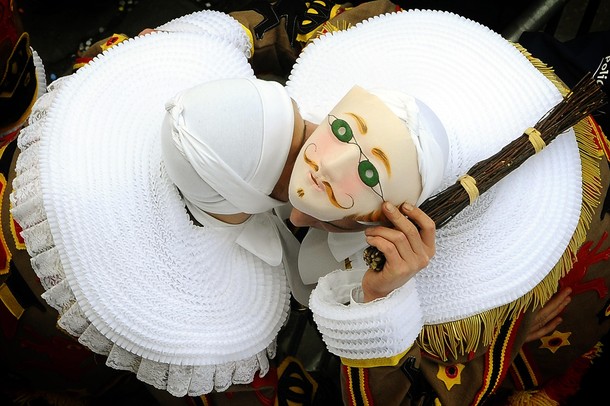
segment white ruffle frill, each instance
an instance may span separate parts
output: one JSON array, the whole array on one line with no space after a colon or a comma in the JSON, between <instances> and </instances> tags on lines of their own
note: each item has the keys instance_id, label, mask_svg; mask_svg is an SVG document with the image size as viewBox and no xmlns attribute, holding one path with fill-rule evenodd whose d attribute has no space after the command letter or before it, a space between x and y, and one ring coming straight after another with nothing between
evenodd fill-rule
<instances>
[{"instance_id":1,"label":"white ruffle frill","mask_svg":"<svg viewBox=\"0 0 610 406\"><path fill-rule=\"evenodd\" d=\"M268 372L269 366L268 358L274 358L276 349L275 338L266 349L244 360L217 365L191 366L152 361L137 355L117 345L105 337L87 318L78 304L75 296L65 276L58 251L54 244L42 202L37 156L38 143L46 112L62 82L70 78L62 78L52 83L47 94L43 95L35 105L29 120L29 124L20 134L18 146L22 151L18 159L17 174L14 185L17 192L11 195L14 216L23 229L22 234L27 244L27 250L31 257L31 264L46 292L41 296L48 304L59 312L58 325L71 335L78 337L78 341L96 353L107 356L106 364L112 368L134 372L138 379L160 389L164 389L176 396L197 396L214 390L223 391L233 384L246 384L252 382L257 371L261 376Z\"/></svg>"},{"instance_id":2,"label":"white ruffle frill","mask_svg":"<svg viewBox=\"0 0 610 406\"><path fill-rule=\"evenodd\" d=\"M368 303L361 303L355 298L365 270L337 270L321 278L312 293L309 304L316 323L330 352L338 356L352 360L390 358L406 351L413 345L423 325L423 315L420 308L415 279L411 280L385 297Z\"/></svg>"},{"instance_id":3,"label":"white ruffle frill","mask_svg":"<svg viewBox=\"0 0 610 406\"><path fill-rule=\"evenodd\" d=\"M248 52L247 37L237 22L226 14L203 11L163 25L164 30L182 31L185 35L159 33L136 42L129 40L105 51L103 65L99 57L73 75L55 81L33 107L28 126L21 131L18 141L20 152L11 196L12 214L21 227L33 268L45 290L43 297L59 314L58 325L91 350L107 357L106 364L112 368L134 372L140 380L178 396L197 396L214 390L223 391L231 385L251 383L256 374L265 375L276 352L276 335L287 319L289 293L282 267L272 267L234 243L238 231L209 228L204 231L190 223L176 191L169 187L159 164L157 146L138 126L156 128L157 124L145 116L123 134L120 124L113 123L114 115L102 106L112 106L114 114L129 110L136 116L154 110L153 121L159 118L158 105L148 106L149 100L158 97L154 88L163 82L166 93L174 86L186 86L193 82L231 75L247 77L253 75L244 57ZM142 58L151 53L156 64L168 57L180 72L167 63L166 77L137 78L140 89L146 89L136 107L126 94L117 98L111 103L103 100L114 88L119 91L134 83L121 78L120 61L147 64ZM153 152L122 156L111 162L115 154L106 152L104 141L122 154L139 141ZM96 123L80 118L88 115L84 102L77 99L88 92L98 102ZM131 177L151 180L133 186L124 187L122 181ZM132 202L150 202L158 212L150 213ZM172 44L171 52L146 51L152 46L164 47L163 43ZM216 253L220 262L205 258L205 252ZM145 224L158 226L148 234L143 231ZM114 257L120 254L127 265L121 267ZM209 241L209 246L197 248L200 241ZM80 135L90 137L88 142L80 143ZM130 225L129 219L139 219L138 225ZM172 230L165 236L160 231L166 227ZM194 27L204 31L200 40ZM237 306L236 315L230 316L232 306ZM116 66L107 62L110 57L116 59ZM105 246L111 254L100 253ZM82 157L83 167L76 163ZM113 208L111 201L120 202Z\"/></svg>"}]
</instances>

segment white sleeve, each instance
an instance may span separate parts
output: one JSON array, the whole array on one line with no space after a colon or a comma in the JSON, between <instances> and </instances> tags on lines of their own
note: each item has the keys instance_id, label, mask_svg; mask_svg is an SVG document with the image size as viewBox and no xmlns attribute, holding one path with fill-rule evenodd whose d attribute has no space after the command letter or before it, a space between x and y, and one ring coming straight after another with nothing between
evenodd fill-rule
<instances>
[{"instance_id":1,"label":"white sleeve","mask_svg":"<svg viewBox=\"0 0 610 406\"><path fill-rule=\"evenodd\" d=\"M402 353L411 347L423 326L423 318L414 278L385 297L366 303L359 303L357 298L365 270L337 270L321 278L311 295L309 305L317 325L330 352L340 357L357 360L385 358L392 357Z\"/></svg>"}]
</instances>

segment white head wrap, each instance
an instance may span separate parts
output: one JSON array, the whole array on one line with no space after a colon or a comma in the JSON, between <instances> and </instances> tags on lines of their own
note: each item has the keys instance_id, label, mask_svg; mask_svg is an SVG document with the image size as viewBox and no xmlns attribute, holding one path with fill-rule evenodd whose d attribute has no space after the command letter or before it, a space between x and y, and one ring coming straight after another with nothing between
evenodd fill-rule
<instances>
[{"instance_id":1,"label":"white head wrap","mask_svg":"<svg viewBox=\"0 0 610 406\"><path fill-rule=\"evenodd\" d=\"M181 92L166 104L167 113L161 131L163 160L168 174L181 192L187 206L195 218L203 217L202 212L223 214L246 213L261 213L284 203L269 196L280 176L287 158L292 140L294 117L292 102L281 83L251 78L217 80L196 86Z\"/></svg>"},{"instance_id":2,"label":"white head wrap","mask_svg":"<svg viewBox=\"0 0 610 406\"><path fill-rule=\"evenodd\" d=\"M446 132L441 122L432 110L422 102L407 94L399 91L387 89L372 89L370 93L380 98L388 108L404 122L410 133L417 151L418 164L422 185L422 192L416 203L418 206L440 188L448 158L449 146Z\"/></svg>"}]
</instances>

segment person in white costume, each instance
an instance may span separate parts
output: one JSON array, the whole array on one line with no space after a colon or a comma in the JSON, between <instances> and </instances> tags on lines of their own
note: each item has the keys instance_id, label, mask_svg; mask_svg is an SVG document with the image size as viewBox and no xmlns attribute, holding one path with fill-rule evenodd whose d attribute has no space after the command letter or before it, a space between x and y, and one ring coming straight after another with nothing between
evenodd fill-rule
<instances>
[{"instance_id":1,"label":"person in white costume","mask_svg":"<svg viewBox=\"0 0 610 406\"><path fill-rule=\"evenodd\" d=\"M286 87L296 104L294 136L305 138L292 172L288 190L293 209L290 218L294 225L320 228L332 233L310 230L300 249L298 274L290 275L292 294L310 307L327 346L344 363L344 402L402 404L439 400L442 404L484 403L500 392L515 402L553 402L569 396L570 392L556 389L581 378L564 365L573 365L600 354L590 350L609 327L604 318L593 331L582 331L584 307L590 320L603 304L604 294L591 308L579 296L569 297L577 287L575 260L584 241L596 242L604 259L608 218L598 200L607 194L606 140L588 117L484 195L440 230L415 205L452 184L474 164L490 156L521 134L559 101L566 87L541 64L485 27L451 14L427 11L414 11L377 17L349 30L328 35L311 44L299 58ZM551 344L567 337L558 326L561 321L574 340L561 345L571 347L553 358L554 369L528 378L536 384L506 380L508 370L523 378L522 362L535 363L556 350ZM368 243L386 253L387 262L381 273L368 269L361 256ZM587 267L592 277L607 278L603 259ZM395 228L371 227L364 232L353 232L385 216ZM370 75L373 66L384 66L384 75ZM497 75L514 78L510 82L497 80ZM401 210L408 220L395 209L404 200ZM529 356L536 347L540 354Z\"/></svg>"},{"instance_id":2,"label":"person in white costume","mask_svg":"<svg viewBox=\"0 0 610 406\"><path fill-rule=\"evenodd\" d=\"M598 201L607 192L607 166L593 146L603 144L587 120L578 131L569 131L443 228L435 231L434 223L415 206L425 198L452 183L472 165L518 136L562 98L558 81L551 81L528 58L492 31L452 14L427 11L388 14L311 43L299 59L286 87L256 79L246 62L249 40L236 22L216 14L199 14L190 26L211 27L197 33L174 21L157 32L117 45L63 82L34 108L40 112L21 135L12 213L24 230L24 237L39 275L51 281L44 298L60 312L60 325L93 350L108 356L107 365L136 372L140 379L180 397L225 390L233 384L252 382L256 373L265 374L273 357L276 336L286 319L290 284L293 294L306 294L317 283L308 303L330 352L342 358L345 404L417 404L434 400L443 404L482 403L498 390L524 343L541 337L530 336L541 314L552 321L574 286L566 285L560 295L550 301L561 277L570 273L577 250L587 240L604 241L603 230L609 228ZM294 269L295 241L273 211L285 208L286 195L297 208L290 217L294 223L344 231L380 216L364 216L383 204L382 211L393 227L369 227L363 232L307 238L299 251L299 265L310 259L317 271L313 278L305 267ZM387 259L384 269L379 273L367 269L358 254L369 243L380 249ZM316 154L336 147L337 169L328 171L351 177L336 182L317 173L326 165ZM578 343L567 364L591 348L590 338L609 329L604 319L596 332ZM558 300L551 313L534 312L542 303ZM384 76L371 75L371 66L384 66ZM388 131L405 136L376 140ZM108 114L92 115L95 103ZM496 74L515 79L509 83L496 80ZM491 75L492 62L506 61ZM551 398L554 393L541 391L534 396ZM594 172L595 183L580 168ZM603 266L589 268L603 276Z\"/></svg>"}]
</instances>

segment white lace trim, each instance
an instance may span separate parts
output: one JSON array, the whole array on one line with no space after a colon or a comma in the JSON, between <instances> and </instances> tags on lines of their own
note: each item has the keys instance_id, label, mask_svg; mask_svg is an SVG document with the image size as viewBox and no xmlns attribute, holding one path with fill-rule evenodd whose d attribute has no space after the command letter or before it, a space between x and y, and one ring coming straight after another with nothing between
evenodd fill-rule
<instances>
[{"instance_id":1,"label":"white lace trim","mask_svg":"<svg viewBox=\"0 0 610 406\"><path fill-rule=\"evenodd\" d=\"M316 323L330 352L338 356L351 359L368 359L392 357L403 352L412 346L423 325L423 317L416 288L416 280L413 279L384 298L367 303L358 303L351 300L352 290L359 287L365 270L337 270L321 278L312 293L309 304Z\"/></svg>"}]
</instances>

